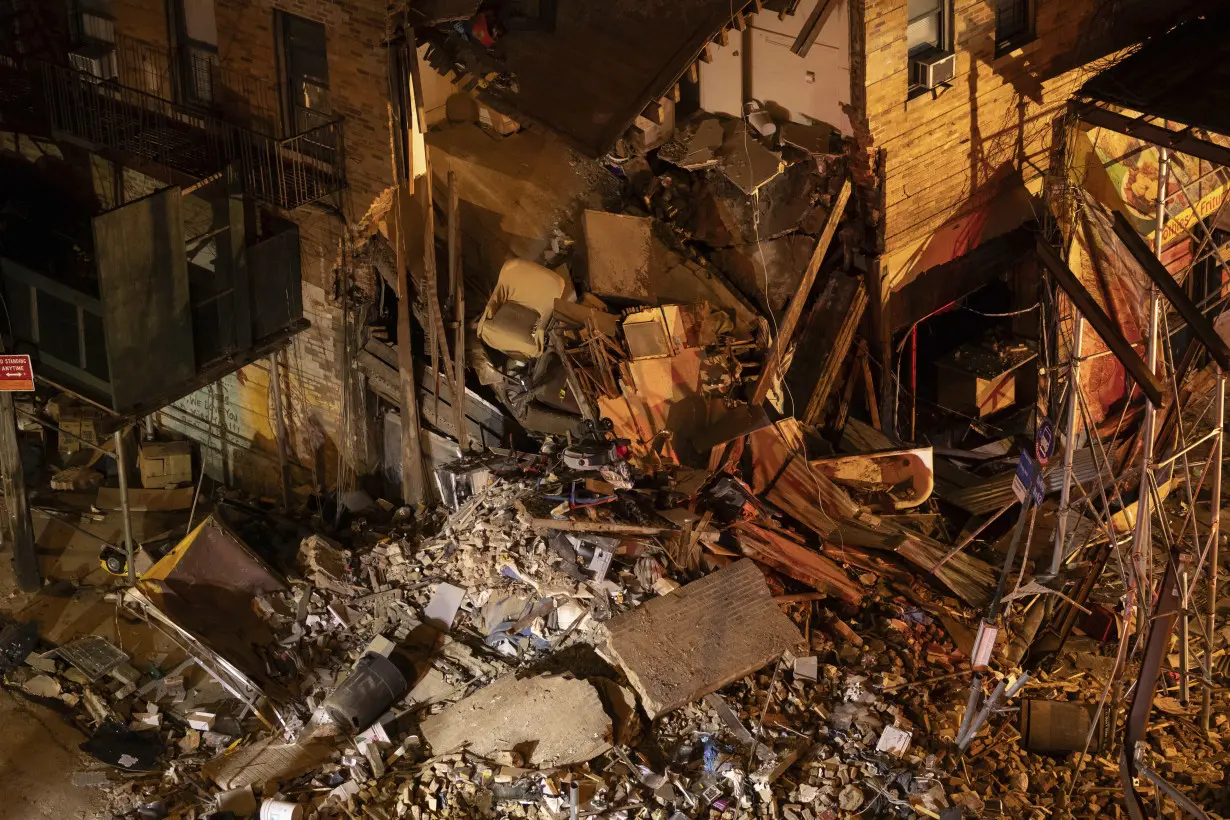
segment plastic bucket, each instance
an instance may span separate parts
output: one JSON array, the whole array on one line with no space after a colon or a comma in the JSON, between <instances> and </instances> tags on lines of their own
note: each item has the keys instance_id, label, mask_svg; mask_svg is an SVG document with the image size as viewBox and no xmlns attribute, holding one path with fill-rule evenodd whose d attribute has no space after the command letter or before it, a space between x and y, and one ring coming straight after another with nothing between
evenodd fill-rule
<instances>
[{"instance_id":1,"label":"plastic bucket","mask_svg":"<svg viewBox=\"0 0 1230 820\"><path fill-rule=\"evenodd\" d=\"M305 808L300 804L270 799L265 799L261 805L259 816L260 820L302 820Z\"/></svg>"},{"instance_id":2,"label":"plastic bucket","mask_svg":"<svg viewBox=\"0 0 1230 820\"><path fill-rule=\"evenodd\" d=\"M353 732L361 732L387 711L389 706L405 694L408 687L405 677L389 659L377 653L368 653L357 662L353 670L322 705L335 722L346 727Z\"/></svg>"}]
</instances>

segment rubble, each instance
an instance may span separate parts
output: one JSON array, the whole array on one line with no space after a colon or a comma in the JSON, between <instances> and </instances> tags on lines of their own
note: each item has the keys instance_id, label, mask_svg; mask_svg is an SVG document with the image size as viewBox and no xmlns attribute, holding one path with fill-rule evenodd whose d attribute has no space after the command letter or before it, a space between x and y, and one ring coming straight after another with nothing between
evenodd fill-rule
<instances>
[{"instance_id":1,"label":"rubble","mask_svg":"<svg viewBox=\"0 0 1230 820\"><path fill-rule=\"evenodd\" d=\"M1037 477L1044 500L1011 528L1015 455L1038 431L1034 395L1018 390L1040 344L990 335L961 340L937 360L939 412L929 419L913 388L908 438L897 388L864 321L876 295L860 235L875 226L857 192L855 145L826 123L779 122L758 102L744 119L704 116L681 122L666 96L643 109L619 148L601 160L619 197L578 199L572 218L557 218L535 259L497 254L489 297L469 319L455 291L456 337L447 337L439 303L425 310L430 364L415 362L419 388L405 394L399 351L368 328L350 354L374 394L406 411L396 422L423 444L435 501L398 507L373 483L316 493L304 511L227 502L225 488L201 518L183 445L149 442L140 448L144 489L126 491L129 508L190 515L163 548L140 557L138 582L114 596L118 616L171 649L155 654L89 634L53 646L25 626L0 630L0 663L9 689L68 709L107 772L76 772L72 782L112 793L119 815L153 805L177 820L224 813L281 820L497 817L745 820L856 817L1087 817L1109 812L1123 753L1222 807L1226 690L1228 632L1215 633L1206 680L1217 706L1209 733L1197 733L1181 682L1198 675L1186 649L1154 646L1163 694L1146 704L1164 716L1134 750L1115 748L1125 678L1116 643L1134 634L1118 594L1078 589L1133 513L1090 436L1061 443L1080 488L1105 478L1118 498L1073 524L1069 565L1046 576L1037 555L1073 514L1055 467ZM457 51L472 65L475 4L436 3L422 13L437 62ZM79 466L53 473L57 490L94 490L103 473ZM516 95L511 75L492 70L486 94ZM99 510L123 508L117 487L98 486Z\"/></svg>"}]
</instances>

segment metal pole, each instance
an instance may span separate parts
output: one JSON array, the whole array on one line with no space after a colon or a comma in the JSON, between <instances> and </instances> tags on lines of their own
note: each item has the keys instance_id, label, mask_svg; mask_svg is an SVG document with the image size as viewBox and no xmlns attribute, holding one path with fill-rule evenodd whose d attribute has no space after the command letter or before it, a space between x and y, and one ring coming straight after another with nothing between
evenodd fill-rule
<instances>
[{"instance_id":1,"label":"metal pole","mask_svg":"<svg viewBox=\"0 0 1230 820\"><path fill-rule=\"evenodd\" d=\"M1185 570L1181 575L1180 579L1179 664L1179 701L1183 706L1187 706L1190 700L1189 651L1190 628L1189 619L1189 602L1187 592L1188 578Z\"/></svg>"},{"instance_id":2,"label":"metal pole","mask_svg":"<svg viewBox=\"0 0 1230 820\"><path fill-rule=\"evenodd\" d=\"M1054 538L1054 548L1051 566L1051 576L1057 576L1061 569L1065 550L1066 532L1066 522L1070 507L1070 491L1074 456L1078 409L1077 402L1077 395L1084 326L1084 318L1073 307L1074 323L1072 349L1070 353L1068 411L1065 430L1063 472L1059 505L1057 514Z\"/></svg>"},{"instance_id":3,"label":"metal pole","mask_svg":"<svg viewBox=\"0 0 1230 820\"><path fill-rule=\"evenodd\" d=\"M1218 434L1213 452L1212 517L1210 527L1211 545L1209 555L1208 580L1208 608L1205 635L1206 640L1204 673L1205 677L1202 696L1201 725L1206 731L1210 728L1213 655L1213 637L1215 633L1216 608L1218 585L1221 492L1222 488L1223 431L1225 422L1225 375L1219 367L1217 371L1215 402L1215 411Z\"/></svg>"},{"instance_id":4,"label":"metal pole","mask_svg":"<svg viewBox=\"0 0 1230 820\"><path fill-rule=\"evenodd\" d=\"M1138 595L1137 622L1140 634L1144 635L1147 625L1144 602L1148 601L1150 585L1149 577L1152 559L1150 524L1152 512L1152 501L1149 486L1153 458L1156 408L1146 395L1142 432L1143 438L1140 475L1140 487L1136 513L1136 524L1132 555L1134 580ZM1168 186L1170 163L1168 148L1161 147L1159 151L1158 193L1155 216L1154 252L1161 259L1165 214L1165 193ZM1146 364L1150 372L1155 374L1159 347L1158 342L1160 307L1160 295L1158 287L1151 283L1149 291L1149 320L1146 353Z\"/></svg>"},{"instance_id":5,"label":"metal pole","mask_svg":"<svg viewBox=\"0 0 1230 820\"><path fill-rule=\"evenodd\" d=\"M283 508L288 510L290 506L289 478L286 433L281 390L281 369L279 359L282 351L275 351L269 357L269 373L274 409L275 435L280 469L281 489Z\"/></svg>"},{"instance_id":6,"label":"metal pole","mask_svg":"<svg viewBox=\"0 0 1230 820\"><path fill-rule=\"evenodd\" d=\"M114 432L113 437L119 485L124 533L125 554L130 585L135 586L137 582L135 562L135 552L132 532L126 469L126 463L123 440L125 431L121 429Z\"/></svg>"}]
</instances>

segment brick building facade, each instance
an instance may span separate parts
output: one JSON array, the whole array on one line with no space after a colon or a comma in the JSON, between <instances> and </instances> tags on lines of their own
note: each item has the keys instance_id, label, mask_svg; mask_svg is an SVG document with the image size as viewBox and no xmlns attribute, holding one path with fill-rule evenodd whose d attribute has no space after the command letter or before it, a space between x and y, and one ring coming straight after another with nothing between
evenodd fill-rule
<instances>
[{"instance_id":1,"label":"brick building facade","mask_svg":"<svg viewBox=\"0 0 1230 820\"><path fill-rule=\"evenodd\" d=\"M291 17L323 26L327 75L328 115L342 118L345 186L339 193L285 214L300 230L304 316L312 326L289 342L283 358L283 410L287 423L292 483L334 485L340 476L371 471L375 466L345 433L345 332L355 333L356 306L374 299L375 282L369 271L348 264L352 227L361 222L378 196L392 185L388 104L386 4L369 0L336 3L329 0L95 0L91 7L113 18L116 38L137 40L154 54L176 50L185 29L183 18L212 12L213 52L217 75L252 97L223 103L245 113L249 126L289 137L303 125L288 120L286 24ZM159 424L199 442L206 470L217 479L273 495L280 484L268 360L258 361L164 408L156 415ZM148 93L174 96L163 64L146 67Z\"/></svg>"}]
</instances>

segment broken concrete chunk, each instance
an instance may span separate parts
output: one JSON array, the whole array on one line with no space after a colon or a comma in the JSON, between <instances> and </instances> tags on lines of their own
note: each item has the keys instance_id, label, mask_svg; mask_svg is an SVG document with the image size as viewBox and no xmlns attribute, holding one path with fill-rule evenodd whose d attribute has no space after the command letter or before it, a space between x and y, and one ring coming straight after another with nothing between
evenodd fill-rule
<instances>
[{"instance_id":1,"label":"broken concrete chunk","mask_svg":"<svg viewBox=\"0 0 1230 820\"><path fill-rule=\"evenodd\" d=\"M764 147L756 136L749 133L745 124L740 120L722 144L719 154L719 169L748 196L755 194L765 184L784 171L786 164L778 154Z\"/></svg>"},{"instance_id":2,"label":"broken concrete chunk","mask_svg":"<svg viewBox=\"0 0 1230 820\"><path fill-rule=\"evenodd\" d=\"M509 750L522 752L527 766L537 768L574 765L588 761L612 748L613 724L605 710L597 689L587 681L556 675L543 675L522 679L508 674L421 723L422 734L436 756L463 748L482 757Z\"/></svg>"},{"instance_id":3,"label":"broken concrete chunk","mask_svg":"<svg viewBox=\"0 0 1230 820\"><path fill-rule=\"evenodd\" d=\"M628 676L651 720L682 706L756 670L804 642L801 633L774 602L763 576L752 560L741 560L707 577L687 585L669 595L658 597L606 623L608 651Z\"/></svg>"},{"instance_id":4,"label":"broken concrete chunk","mask_svg":"<svg viewBox=\"0 0 1230 820\"><path fill-rule=\"evenodd\" d=\"M677 258L653 235L653 220L646 218L588 210L584 214L584 231L587 248L589 289L601 297L616 297L653 302L657 296L652 277L673 266Z\"/></svg>"},{"instance_id":5,"label":"broken concrete chunk","mask_svg":"<svg viewBox=\"0 0 1230 820\"><path fill-rule=\"evenodd\" d=\"M54 678L44 674L38 674L21 684L23 690L29 694L39 697L50 698L58 697L61 692L61 687L58 681Z\"/></svg>"},{"instance_id":6,"label":"broken concrete chunk","mask_svg":"<svg viewBox=\"0 0 1230 820\"><path fill-rule=\"evenodd\" d=\"M723 143L724 135L721 120L714 118L709 118L692 123L687 129L679 132L659 150L658 157L683 169L693 171L715 166L718 162L718 152Z\"/></svg>"},{"instance_id":7,"label":"broken concrete chunk","mask_svg":"<svg viewBox=\"0 0 1230 820\"><path fill-rule=\"evenodd\" d=\"M298 555L300 567L306 576L312 579L316 587L329 589L343 593L348 591L345 586L347 575L347 557L337 546L321 535L314 534L302 541Z\"/></svg>"}]
</instances>

